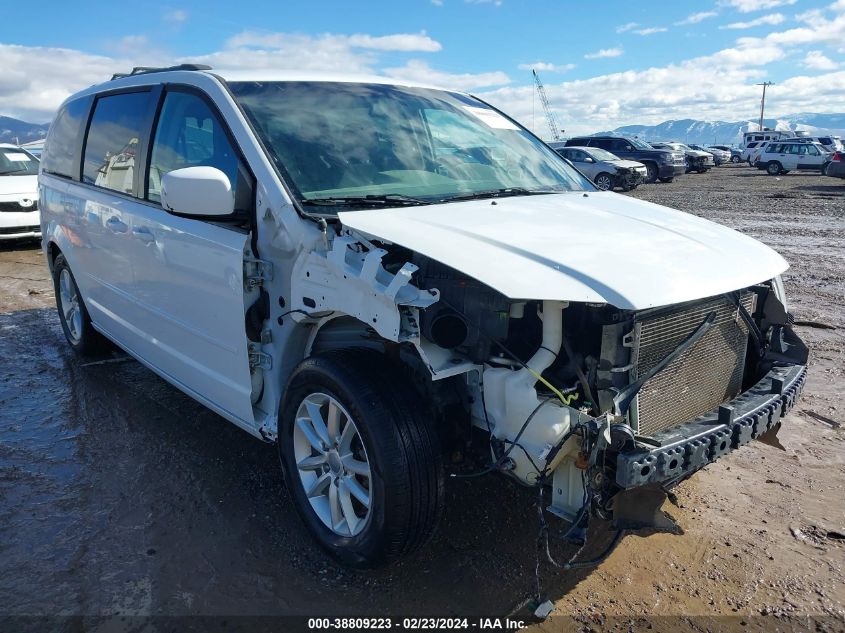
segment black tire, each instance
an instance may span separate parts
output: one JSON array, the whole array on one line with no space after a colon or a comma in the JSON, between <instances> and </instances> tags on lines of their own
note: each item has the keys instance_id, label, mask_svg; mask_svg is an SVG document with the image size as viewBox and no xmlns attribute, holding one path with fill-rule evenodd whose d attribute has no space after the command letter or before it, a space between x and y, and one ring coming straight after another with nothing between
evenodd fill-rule
<instances>
[{"instance_id":1,"label":"black tire","mask_svg":"<svg viewBox=\"0 0 845 633\"><path fill-rule=\"evenodd\" d=\"M775 176L780 175L783 171L782 165L777 161L770 161L766 166L766 170L769 175Z\"/></svg>"},{"instance_id":2,"label":"black tire","mask_svg":"<svg viewBox=\"0 0 845 633\"><path fill-rule=\"evenodd\" d=\"M395 560L422 546L432 535L442 514L445 500L442 457L435 429L424 413L427 409L419 395L404 376L404 371L373 350L358 349L331 352L306 359L295 369L288 383L281 409L278 446L286 482L298 512L318 544L343 564L360 568L375 567ZM304 401L314 394L325 394L339 403L354 422L365 460L369 463L368 509L359 533L343 535L331 528L318 515L307 495L296 461L294 439L295 418ZM350 475L345 472L337 473L324 468L334 482Z\"/></svg>"},{"instance_id":3,"label":"black tire","mask_svg":"<svg viewBox=\"0 0 845 633\"><path fill-rule=\"evenodd\" d=\"M63 254L60 253L54 261L53 270L53 280L57 309L63 332L70 346L79 354L85 356L97 356L108 350L110 343L98 332L92 326L89 314L80 293L72 272ZM74 293L76 300L74 307L75 311L69 312L64 304L67 300L67 290L62 292L62 277L67 274L67 286ZM71 318L71 325L67 318Z\"/></svg>"},{"instance_id":4,"label":"black tire","mask_svg":"<svg viewBox=\"0 0 845 633\"><path fill-rule=\"evenodd\" d=\"M737 163L741 162L741 158L738 156L734 155L730 159L732 163Z\"/></svg>"},{"instance_id":5,"label":"black tire","mask_svg":"<svg viewBox=\"0 0 845 633\"><path fill-rule=\"evenodd\" d=\"M644 180L645 183L650 184L656 182L658 178L659 172L658 168L656 164L651 162L644 162L647 170L646 176Z\"/></svg>"},{"instance_id":6,"label":"black tire","mask_svg":"<svg viewBox=\"0 0 845 633\"><path fill-rule=\"evenodd\" d=\"M659 178L660 182L668 184L674 181L674 177L663 177Z\"/></svg>"},{"instance_id":7,"label":"black tire","mask_svg":"<svg viewBox=\"0 0 845 633\"><path fill-rule=\"evenodd\" d=\"M614 187L613 181L613 177L609 174L605 172L601 172L595 177L594 182L595 186L603 191L612 191Z\"/></svg>"}]
</instances>

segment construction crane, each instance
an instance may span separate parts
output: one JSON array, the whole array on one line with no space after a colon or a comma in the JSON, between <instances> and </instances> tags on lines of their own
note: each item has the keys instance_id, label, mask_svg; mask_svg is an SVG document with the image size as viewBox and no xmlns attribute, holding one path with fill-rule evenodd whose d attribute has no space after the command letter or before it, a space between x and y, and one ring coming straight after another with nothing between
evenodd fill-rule
<instances>
[{"instance_id":1,"label":"construction crane","mask_svg":"<svg viewBox=\"0 0 845 633\"><path fill-rule=\"evenodd\" d=\"M544 87L536 70L532 69L533 75L538 93L543 106L552 137L553 141L560 141L559 129L558 124L550 106Z\"/></svg>"}]
</instances>

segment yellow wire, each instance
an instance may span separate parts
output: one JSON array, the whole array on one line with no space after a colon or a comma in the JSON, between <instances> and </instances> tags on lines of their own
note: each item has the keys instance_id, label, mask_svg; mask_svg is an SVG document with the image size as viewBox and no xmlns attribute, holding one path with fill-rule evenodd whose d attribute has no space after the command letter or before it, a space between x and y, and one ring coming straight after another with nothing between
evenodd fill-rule
<instances>
[{"instance_id":1,"label":"yellow wire","mask_svg":"<svg viewBox=\"0 0 845 633\"><path fill-rule=\"evenodd\" d=\"M526 369L539 381L549 388L560 400L564 405L569 406L571 402L577 399L579 394L577 392L573 393L568 396L564 396L563 393L556 388L536 371L527 366Z\"/></svg>"}]
</instances>

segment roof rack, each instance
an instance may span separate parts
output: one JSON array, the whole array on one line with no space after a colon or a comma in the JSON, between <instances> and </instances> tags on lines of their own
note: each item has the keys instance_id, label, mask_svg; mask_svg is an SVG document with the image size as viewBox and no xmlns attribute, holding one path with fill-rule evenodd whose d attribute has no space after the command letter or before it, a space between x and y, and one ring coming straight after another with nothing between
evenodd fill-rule
<instances>
[{"instance_id":1,"label":"roof rack","mask_svg":"<svg viewBox=\"0 0 845 633\"><path fill-rule=\"evenodd\" d=\"M114 73L110 80L113 80L137 75L171 71L200 71L211 70L210 66L202 64L180 64L175 66L165 67L145 67L141 66L133 68L131 72L127 73Z\"/></svg>"}]
</instances>

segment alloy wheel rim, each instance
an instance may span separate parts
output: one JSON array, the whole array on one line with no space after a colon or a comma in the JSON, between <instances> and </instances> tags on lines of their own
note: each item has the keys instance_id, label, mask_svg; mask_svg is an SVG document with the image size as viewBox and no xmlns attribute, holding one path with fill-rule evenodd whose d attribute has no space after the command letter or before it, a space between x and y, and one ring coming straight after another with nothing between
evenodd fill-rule
<instances>
[{"instance_id":1,"label":"alloy wheel rim","mask_svg":"<svg viewBox=\"0 0 845 633\"><path fill-rule=\"evenodd\" d=\"M599 189L606 191L610 189L610 179L607 177L602 177L597 180L596 184Z\"/></svg>"},{"instance_id":2,"label":"alloy wheel rim","mask_svg":"<svg viewBox=\"0 0 845 633\"><path fill-rule=\"evenodd\" d=\"M59 295L61 314L73 343L77 343L81 340L82 326L82 317L78 293L74 283L67 268L63 268L60 274L59 285Z\"/></svg>"},{"instance_id":3,"label":"alloy wheel rim","mask_svg":"<svg viewBox=\"0 0 845 633\"><path fill-rule=\"evenodd\" d=\"M351 537L360 533L367 524L372 509L371 478L370 463L358 429L350 415L338 400L325 393L312 393L304 399L297 410L293 431L293 449L297 472L309 503L317 516L326 527L339 536Z\"/></svg>"}]
</instances>

